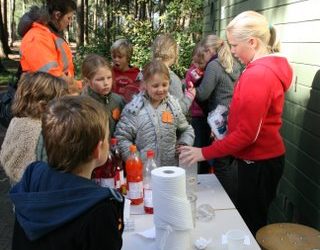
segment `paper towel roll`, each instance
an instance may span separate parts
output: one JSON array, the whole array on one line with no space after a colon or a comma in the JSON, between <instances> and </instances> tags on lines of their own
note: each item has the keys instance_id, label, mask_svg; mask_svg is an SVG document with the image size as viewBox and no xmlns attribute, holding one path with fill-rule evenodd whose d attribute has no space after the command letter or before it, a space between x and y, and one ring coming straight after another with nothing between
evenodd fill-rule
<instances>
[{"instance_id":1,"label":"paper towel roll","mask_svg":"<svg viewBox=\"0 0 320 250\"><path fill-rule=\"evenodd\" d=\"M169 167L161 167L152 171L153 202L154 208L154 222L156 229L156 244L158 249L162 250L166 249L175 250L186 250L191 247L190 240L190 232L193 227L191 209L186 193L185 170L181 168L168 166Z\"/></svg>"}]
</instances>

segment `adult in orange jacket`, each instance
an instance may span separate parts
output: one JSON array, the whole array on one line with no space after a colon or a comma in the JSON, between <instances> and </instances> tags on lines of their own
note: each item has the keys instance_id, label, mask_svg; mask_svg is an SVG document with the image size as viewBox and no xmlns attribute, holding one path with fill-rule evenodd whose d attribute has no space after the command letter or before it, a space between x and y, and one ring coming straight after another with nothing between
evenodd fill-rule
<instances>
[{"instance_id":1,"label":"adult in orange jacket","mask_svg":"<svg viewBox=\"0 0 320 250\"><path fill-rule=\"evenodd\" d=\"M72 0L47 0L47 4L41 8L33 6L29 12L23 15L18 26L18 33L22 36L22 40L20 49L21 59L20 61L23 72L30 72L40 71L49 73L55 76L64 78L68 83L73 83L74 71L71 49L61 33L69 26L76 9L76 3Z\"/></svg>"}]
</instances>

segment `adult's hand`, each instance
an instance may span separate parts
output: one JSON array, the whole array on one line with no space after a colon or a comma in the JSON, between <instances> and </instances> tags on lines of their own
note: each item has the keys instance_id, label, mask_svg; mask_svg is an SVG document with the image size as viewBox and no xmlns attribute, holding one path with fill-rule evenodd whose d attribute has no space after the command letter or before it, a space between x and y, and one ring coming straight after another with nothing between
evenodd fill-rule
<instances>
[{"instance_id":1,"label":"adult's hand","mask_svg":"<svg viewBox=\"0 0 320 250\"><path fill-rule=\"evenodd\" d=\"M191 165L197 162L205 160L202 154L201 148L194 147L188 146L181 146L179 149L180 152L179 157L179 161L184 164L189 165Z\"/></svg>"}]
</instances>

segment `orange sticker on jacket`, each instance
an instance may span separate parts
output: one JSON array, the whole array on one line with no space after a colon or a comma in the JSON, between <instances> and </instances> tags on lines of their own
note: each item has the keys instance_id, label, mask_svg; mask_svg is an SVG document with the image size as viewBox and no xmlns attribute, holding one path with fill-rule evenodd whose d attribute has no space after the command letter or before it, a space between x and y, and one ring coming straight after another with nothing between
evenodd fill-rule
<instances>
[{"instance_id":1,"label":"orange sticker on jacket","mask_svg":"<svg viewBox=\"0 0 320 250\"><path fill-rule=\"evenodd\" d=\"M173 123L173 116L171 112L167 111L163 111L162 116L162 122L167 123Z\"/></svg>"},{"instance_id":2,"label":"orange sticker on jacket","mask_svg":"<svg viewBox=\"0 0 320 250\"><path fill-rule=\"evenodd\" d=\"M119 108L116 108L112 110L112 118L117 121L121 118L120 117L121 112Z\"/></svg>"}]
</instances>

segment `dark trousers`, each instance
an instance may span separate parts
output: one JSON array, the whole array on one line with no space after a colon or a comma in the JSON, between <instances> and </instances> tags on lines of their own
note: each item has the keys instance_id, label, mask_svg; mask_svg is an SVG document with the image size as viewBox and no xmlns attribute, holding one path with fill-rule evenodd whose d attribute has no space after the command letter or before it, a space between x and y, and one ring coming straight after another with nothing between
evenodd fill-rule
<instances>
[{"instance_id":1,"label":"dark trousers","mask_svg":"<svg viewBox=\"0 0 320 250\"><path fill-rule=\"evenodd\" d=\"M230 198L235 205L237 201L238 178L238 173L237 160L230 156L225 157L221 158L216 158L214 162L215 174L221 184Z\"/></svg>"},{"instance_id":2,"label":"dark trousers","mask_svg":"<svg viewBox=\"0 0 320 250\"><path fill-rule=\"evenodd\" d=\"M237 159L238 171L238 187L236 207L252 233L254 237L258 229L266 225L268 212L269 207L276 194L278 184L283 172L284 166L284 155L282 156L266 160L257 161L253 163L248 164L244 161Z\"/></svg>"},{"instance_id":3,"label":"dark trousers","mask_svg":"<svg viewBox=\"0 0 320 250\"><path fill-rule=\"evenodd\" d=\"M198 147L202 147L207 146L211 144L210 133L211 135L211 129L207 122L207 118L205 117L192 117L191 124L194 129L195 134L195 138L194 145L192 146ZM207 161L203 161L198 163L198 173L200 174L204 174L209 172L210 165Z\"/></svg>"}]
</instances>

